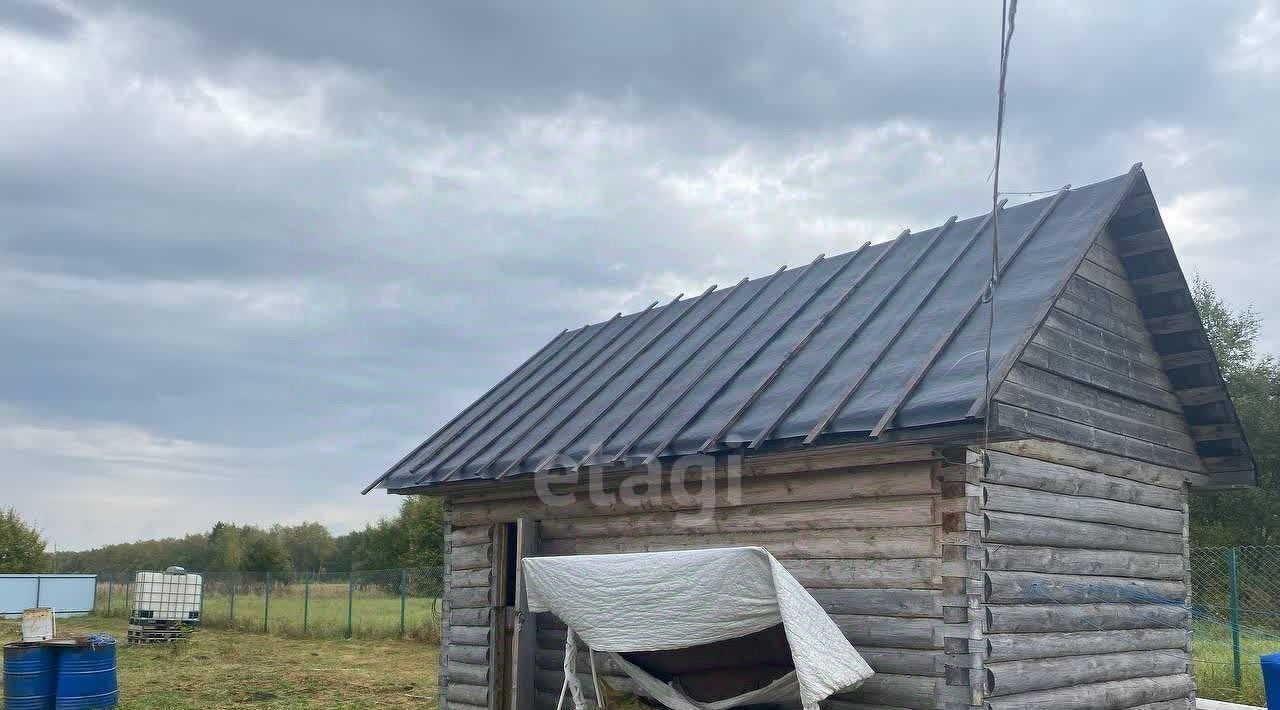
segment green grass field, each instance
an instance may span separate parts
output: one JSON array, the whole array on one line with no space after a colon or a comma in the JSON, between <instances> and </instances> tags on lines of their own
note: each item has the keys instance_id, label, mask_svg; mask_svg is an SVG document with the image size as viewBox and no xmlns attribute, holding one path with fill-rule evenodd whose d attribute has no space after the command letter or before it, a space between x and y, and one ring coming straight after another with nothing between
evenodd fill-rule
<instances>
[{"instance_id":1,"label":"green grass field","mask_svg":"<svg viewBox=\"0 0 1280 710\"><path fill-rule=\"evenodd\" d=\"M1244 630L1241 635L1241 689L1236 689L1234 681L1233 656L1230 628L1222 624L1196 622L1193 634L1193 647L1194 669L1200 697L1265 707L1264 691L1259 662L1260 656L1280 651L1280 631L1272 633L1264 630Z\"/></svg>"},{"instance_id":2,"label":"green grass field","mask_svg":"<svg viewBox=\"0 0 1280 710\"><path fill-rule=\"evenodd\" d=\"M228 593L207 593L204 599L202 617L207 628L262 632L265 627L270 634L296 638L343 638L347 636L349 589L346 584L274 585L268 600L260 583L254 588L241 589L233 596ZM363 639L401 638L401 598L383 587L358 587L351 599L351 637ZM407 595L404 600L404 638L431 643L438 643L440 628L440 602L437 598ZM97 603L104 616L123 617L128 613L127 600L115 597L110 600L110 613L105 590L100 590Z\"/></svg>"},{"instance_id":3,"label":"green grass field","mask_svg":"<svg viewBox=\"0 0 1280 710\"><path fill-rule=\"evenodd\" d=\"M164 646L120 646L118 679L123 710L197 710L252 707L268 710L383 708L437 708L437 645L419 642L394 640L295 639L214 629L198 630L188 642ZM71 633L107 632L123 640L126 621L120 618L84 617L58 621L60 631ZM18 638L18 622L0 621L0 639L6 641Z\"/></svg>"},{"instance_id":4,"label":"green grass field","mask_svg":"<svg viewBox=\"0 0 1280 710\"><path fill-rule=\"evenodd\" d=\"M260 634L261 617L245 618L244 627L252 632L211 627L197 631L189 642L172 646L120 647L120 680L123 708L183 710L253 706L266 709L295 708L437 707L438 614L427 600L422 600L415 616L408 640L393 639L399 628L399 598L357 600L356 612L364 611L364 622L355 624L356 638L348 640L328 635L345 633L345 597L338 606L321 601L320 624L309 638L288 635L291 629L300 632L301 626L272 615L272 634ZM1201 697L1257 705L1264 704L1258 656L1280 649L1280 635L1262 631L1242 633L1242 689L1234 688L1230 634L1221 624L1197 623L1193 639L1195 671ZM124 639L125 619L97 616L59 620L59 630L71 634L103 631ZM18 622L0 620L0 642L18 637ZM641 707L617 697L610 707ZM281 610L291 610L294 602L286 596L281 602ZM237 596L237 626L241 618L241 598Z\"/></svg>"}]
</instances>

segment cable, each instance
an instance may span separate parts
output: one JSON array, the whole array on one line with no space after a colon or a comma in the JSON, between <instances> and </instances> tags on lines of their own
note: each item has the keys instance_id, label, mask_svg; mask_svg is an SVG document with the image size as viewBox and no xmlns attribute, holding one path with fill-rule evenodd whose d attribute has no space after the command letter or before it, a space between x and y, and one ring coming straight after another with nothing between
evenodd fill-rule
<instances>
[{"instance_id":1,"label":"cable","mask_svg":"<svg viewBox=\"0 0 1280 710\"><path fill-rule=\"evenodd\" d=\"M984 394L983 441L984 457L990 441L991 358L996 306L996 295L1000 265L999 246L999 203L1000 195L999 184L1004 118L1006 102L1006 86L1010 48L1015 26L1017 0L1004 0L1002 5L999 76L995 139L995 155L993 167L992 206L991 210L993 235L991 259L991 273L986 295L989 307L984 363Z\"/></svg>"}]
</instances>

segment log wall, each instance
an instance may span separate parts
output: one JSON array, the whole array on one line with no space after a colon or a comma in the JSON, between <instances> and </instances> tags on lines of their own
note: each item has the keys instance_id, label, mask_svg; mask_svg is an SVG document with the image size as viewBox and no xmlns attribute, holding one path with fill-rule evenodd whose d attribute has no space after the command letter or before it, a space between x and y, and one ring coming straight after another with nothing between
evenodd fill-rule
<instances>
[{"instance_id":1,"label":"log wall","mask_svg":"<svg viewBox=\"0 0 1280 710\"><path fill-rule=\"evenodd\" d=\"M1200 472L1205 470L1184 413L1184 397L1170 380L1121 260L1116 256L1114 240L1105 232L1089 252L995 395L997 424L1038 436L1187 471Z\"/></svg>"},{"instance_id":2,"label":"log wall","mask_svg":"<svg viewBox=\"0 0 1280 710\"><path fill-rule=\"evenodd\" d=\"M515 484L494 492L452 496L447 507L448 568L441 686L444 708L463 710L488 707L493 694L494 526L526 514L539 521L539 554L590 554L756 545L769 549L812 593L877 672L859 691L827 702L831 710L1082 708L1101 710L1158 707L1170 710L1193 707L1194 687L1190 674L1187 598L1186 471L1057 443L1030 439L992 444L985 458L978 449L918 447L858 454L833 450L748 459L737 492L729 490L720 471L712 509L700 509L709 496L680 494L664 481L661 492L625 506L617 500L617 478L591 494L585 483L568 504L549 505ZM536 707L553 708L562 680L564 626L545 613L537 618L534 684ZM597 656L601 671L618 689L631 689L626 678ZM584 654L577 665L589 689L588 660Z\"/></svg>"},{"instance_id":3,"label":"log wall","mask_svg":"<svg viewBox=\"0 0 1280 710\"><path fill-rule=\"evenodd\" d=\"M1195 690L1190 674L1185 483L1178 471L1065 446L1029 440L991 445L979 482L983 632L970 641L970 649L980 660L981 672L949 675L948 681L981 685L982 707L988 710L1039 708L1109 710L1145 707L1192 708Z\"/></svg>"},{"instance_id":4,"label":"log wall","mask_svg":"<svg viewBox=\"0 0 1280 710\"><path fill-rule=\"evenodd\" d=\"M493 566L488 540L495 524L526 514L539 521L539 554L592 554L754 545L768 549L820 602L877 673L860 690L830 705L834 708L938 708L945 692L944 563L942 452L928 447L915 447L854 457L837 449L803 454L782 454L750 460L743 468L739 494L731 493L720 473L714 509L701 510L702 496L679 496L665 484L661 495L648 496L638 505L624 505L611 495L619 488L615 479L590 501L588 491L567 505L547 505L528 490L450 498L451 583L447 593L449 613L442 692L449 708L485 707L490 697L488 662L492 656L489 626L490 576L479 573ZM540 707L553 707L562 681L564 628L556 619L538 614L535 686ZM603 672L624 690L628 683L597 656ZM577 667L588 673L585 656Z\"/></svg>"}]
</instances>

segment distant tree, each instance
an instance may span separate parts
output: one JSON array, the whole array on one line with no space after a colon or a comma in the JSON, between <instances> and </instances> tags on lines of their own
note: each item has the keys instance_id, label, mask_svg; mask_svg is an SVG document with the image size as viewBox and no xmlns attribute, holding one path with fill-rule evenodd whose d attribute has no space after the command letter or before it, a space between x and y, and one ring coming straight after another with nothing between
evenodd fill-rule
<instances>
[{"instance_id":1,"label":"distant tree","mask_svg":"<svg viewBox=\"0 0 1280 710\"><path fill-rule=\"evenodd\" d=\"M294 569L288 553L278 537L256 528L248 527L241 529L245 542L245 552L242 567L244 571L261 572L270 572L274 578L283 580L292 578Z\"/></svg>"},{"instance_id":2,"label":"distant tree","mask_svg":"<svg viewBox=\"0 0 1280 710\"><path fill-rule=\"evenodd\" d=\"M0 573L21 573L44 572L47 567L46 543L37 530L25 523L17 514L16 510L10 508L0 512Z\"/></svg>"},{"instance_id":3,"label":"distant tree","mask_svg":"<svg viewBox=\"0 0 1280 710\"><path fill-rule=\"evenodd\" d=\"M313 522L305 522L294 526L273 526L271 531L281 542L286 550L295 570L299 572L319 572L337 549L333 536L323 525Z\"/></svg>"},{"instance_id":4,"label":"distant tree","mask_svg":"<svg viewBox=\"0 0 1280 710\"><path fill-rule=\"evenodd\" d=\"M405 538L405 547L400 556L400 564L405 567L416 568L437 567L441 565L443 560L443 504L440 498L420 496L409 496L403 500L397 521Z\"/></svg>"},{"instance_id":5,"label":"distant tree","mask_svg":"<svg viewBox=\"0 0 1280 710\"><path fill-rule=\"evenodd\" d=\"M215 573L240 572L245 562L245 550L240 531L237 527L220 521L215 524L208 538L208 549L206 570Z\"/></svg>"},{"instance_id":6,"label":"distant tree","mask_svg":"<svg viewBox=\"0 0 1280 710\"><path fill-rule=\"evenodd\" d=\"M1272 355L1258 355L1258 340L1263 320L1253 308L1233 309L1217 293L1210 283L1197 274L1192 283L1193 296L1218 359L1259 469L1260 484L1259 488L1193 496L1191 500L1192 539L1196 545L1280 544L1280 365Z\"/></svg>"}]
</instances>

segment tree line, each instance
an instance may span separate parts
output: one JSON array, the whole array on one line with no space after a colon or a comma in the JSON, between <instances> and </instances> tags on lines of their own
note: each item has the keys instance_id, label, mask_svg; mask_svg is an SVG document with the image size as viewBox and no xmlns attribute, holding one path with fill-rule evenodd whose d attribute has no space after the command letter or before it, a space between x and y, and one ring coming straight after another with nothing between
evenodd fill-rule
<instances>
[{"instance_id":1,"label":"tree line","mask_svg":"<svg viewBox=\"0 0 1280 710\"><path fill-rule=\"evenodd\" d=\"M230 574L240 572L270 572L273 578L285 580L304 574L406 568L438 567L442 562L443 534L441 501L436 498L406 497L396 515L347 534L334 536L322 523L306 522L296 525L274 525L267 528L218 522L208 533L109 545L84 551L59 552L48 557L46 570L64 573L131 572L137 570L161 570L171 565L212 574Z\"/></svg>"}]
</instances>

